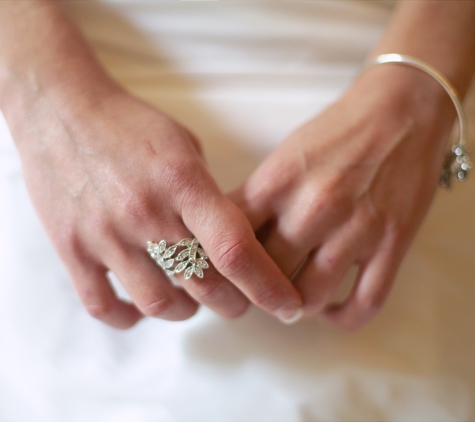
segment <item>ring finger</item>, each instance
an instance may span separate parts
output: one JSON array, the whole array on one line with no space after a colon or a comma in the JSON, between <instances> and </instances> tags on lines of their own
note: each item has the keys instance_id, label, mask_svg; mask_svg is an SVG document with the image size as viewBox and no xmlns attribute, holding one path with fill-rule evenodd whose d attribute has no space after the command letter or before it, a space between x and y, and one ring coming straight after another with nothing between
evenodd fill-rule
<instances>
[{"instance_id":1,"label":"ring finger","mask_svg":"<svg viewBox=\"0 0 475 422\"><path fill-rule=\"evenodd\" d=\"M157 267L155 263L147 256L147 252L139 249L131 247L127 252L120 248L116 248L116 250L108 256L105 263L115 274L139 310L145 315L159 318L167 320L183 320L192 316L196 311L198 306L196 302L189 297L184 290L174 287L169 280Z\"/></svg>"},{"instance_id":2,"label":"ring finger","mask_svg":"<svg viewBox=\"0 0 475 422\"><path fill-rule=\"evenodd\" d=\"M162 271L170 271L174 277L175 281L179 283L192 298L223 316L229 318L236 317L244 313L248 306L249 302L241 292L221 275L217 271L213 265L207 261L208 258L203 256L204 251L193 236L189 235L178 242L167 247L165 240L151 245L149 252L152 258L162 267ZM193 256L190 255L193 248ZM166 264L171 264L168 268Z\"/></svg>"}]
</instances>

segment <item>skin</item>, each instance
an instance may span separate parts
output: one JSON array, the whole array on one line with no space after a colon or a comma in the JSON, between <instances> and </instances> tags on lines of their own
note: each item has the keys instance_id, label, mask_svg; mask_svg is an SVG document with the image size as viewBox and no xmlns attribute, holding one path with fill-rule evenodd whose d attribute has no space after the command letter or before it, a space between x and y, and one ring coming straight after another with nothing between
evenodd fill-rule
<instances>
[{"instance_id":1,"label":"skin","mask_svg":"<svg viewBox=\"0 0 475 422\"><path fill-rule=\"evenodd\" d=\"M105 74L72 24L63 14L57 2L41 1L0 2L0 38L2 42L0 65L0 106L9 125L21 158L27 187L36 210L56 250L69 272L75 288L87 311L93 316L117 328L129 328L144 315L171 320L181 320L193 316L200 302L228 319L241 315L251 302L282 319L292 317L302 303L299 294L258 242L245 215L222 194L206 168L197 139L187 130L160 111L131 96ZM147 240L166 239L170 245L192 234L198 238L213 264L201 281L194 277L181 283L185 289L176 289L146 253ZM115 273L133 300L133 304L124 303L116 297L105 275L109 269Z\"/></svg>"},{"instance_id":2,"label":"skin","mask_svg":"<svg viewBox=\"0 0 475 422\"><path fill-rule=\"evenodd\" d=\"M288 136L275 152L268 157L232 197L246 214L265 249L286 275L291 278L304 299L304 314L308 317L321 313L329 322L350 330L360 327L379 311L387 297L399 266L427 211L437 188L450 130L454 121L455 109L442 87L427 74L411 67L384 64L365 71L339 101ZM384 36L371 56L393 52L417 57L429 63L449 78L463 98L475 69L475 26L475 2L410 1L399 4ZM331 296L352 264L359 266L359 270L352 292L342 304L331 303Z\"/></svg>"},{"instance_id":3,"label":"skin","mask_svg":"<svg viewBox=\"0 0 475 422\"><path fill-rule=\"evenodd\" d=\"M420 71L391 64L367 70L338 102L289 136L240 188L228 198L221 193L205 167L197 138L169 117L123 91L100 67L81 37L54 1L0 1L0 104L18 148L32 201L56 250L71 275L77 293L91 315L117 328L128 328L145 315L177 321L192 316L200 302L229 319L242 314L251 302L282 319L290 319L302 304L307 317L322 312L329 321L349 330L366 323L382 306L399 265L428 208L435 191L454 111L440 86ZM441 70L464 95L475 68L473 57L475 2L410 2L401 3L374 54L396 52L421 58ZM213 263L202 281L183 281L184 290L174 289L144 251L147 240L167 239L170 245L192 233L199 239ZM344 304L333 306L328 300L351 262L361 266L355 290ZM117 299L105 276L108 268L116 274L135 303L127 304ZM304 260L306 264L290 284L289 279Z\"/></svg>"}]
</instances>

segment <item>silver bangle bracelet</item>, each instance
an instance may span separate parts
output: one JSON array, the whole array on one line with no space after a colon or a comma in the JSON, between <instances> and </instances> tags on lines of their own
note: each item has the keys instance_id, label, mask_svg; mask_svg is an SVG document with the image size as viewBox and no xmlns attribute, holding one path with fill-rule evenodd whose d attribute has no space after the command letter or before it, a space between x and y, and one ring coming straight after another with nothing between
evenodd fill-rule
<instances>
[{"instance_id":1,"label":"silver bangle bracelet","mask_svg":"<svg viewBox=\"0 0 475 422\"><path fill-rule=\"evenodd\" d=\"M457 114L459 126L459 136L458 141L453 144L445 159L439 182L441 186L447 188L451 186L452 177L459 181L465 180L472 165L466 146L467 136L467 125L466 116L457 91L446 77L433 67L425 62L416 58L410 56L398 54L383 54L369 60L365 63L364 70L377 65L389 63L395 63L414 67L419 69L430 75L440 83L450 97L455 107Z\"/></svg>"}]
</instances>

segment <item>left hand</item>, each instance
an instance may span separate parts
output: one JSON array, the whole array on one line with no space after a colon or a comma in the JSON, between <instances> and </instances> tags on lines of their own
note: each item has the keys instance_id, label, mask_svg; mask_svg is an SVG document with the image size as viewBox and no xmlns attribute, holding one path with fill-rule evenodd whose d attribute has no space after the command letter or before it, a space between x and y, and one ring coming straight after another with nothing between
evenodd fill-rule
<instances>
[{"instance_id":1,"label":"left hand","mask_svg":"<svg viewBox=\"0 0 475 422\"><path fill-rule=\"evenodd\" d=\"M348 329L357 328L369 320L381 307L388 294L400 263L427 211L437 187L454 113L450 101L440 85L429 76L415 69L397 65L382 65L368 70L360 76L343 98L289 136L260 166L241 187L229 195L248 217L262 244L287 277L292 278L304 301L304 315L308 317L322 312L329 321ZM343 304L330 304L331 296L352 264L359 265L359 272L352 292ZM308 258L306 264L295 274L296 270Z\"/></svg>"}]
</instances>

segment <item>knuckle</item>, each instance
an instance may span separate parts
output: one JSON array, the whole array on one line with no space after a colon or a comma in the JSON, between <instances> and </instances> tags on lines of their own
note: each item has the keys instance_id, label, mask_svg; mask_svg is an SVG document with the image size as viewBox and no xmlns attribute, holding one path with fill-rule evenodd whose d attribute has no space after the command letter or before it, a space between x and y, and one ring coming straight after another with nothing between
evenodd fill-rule
<instances>
[{"instance_id":1,"label":"knuckle","mask_svg":"<svg viewBox=\"0 0 475 422\"><path fill-rule=\"evenodd\" d=\"M69 262L75 263L84 255L82 243L77 235L66 236L68 237L62 237L57 241L59 253L61 257Z\"/></svg>"},{"instance_id":2,"label":"knuckle","mask_svg":"<svg viewBox=\"0 0 475 422\"><path fill-rule=\"evenodd\" d=\"M298 213L295 217L295 224L298 230L304 234L308 229L309 222L322 219L328 221L341 220L345 218L352 212L353 208L350 198L340 193L330 185L316 186L308 184L303 191L303 195L300 198L298 206Z\"/></svg>"},{"instance_id":3,"label":"knuckle","mask_svg":"<svg viewBox=\"0 0 475 422\"><path fill-rule=\"evenodd\" d=\"M211 303L221 299L224 295L222 283L216 281L212 282L209 278L205 283L200 282L196 283L194 290L194 295L199 302L206 303Z\"/></svg>"},{"instance_id":4,"label":"knuckle","mask_svg":"<svg viewBox=\"0 0 475 422\"><path fill-rule=\"evenodd\" d=\"M99 320L103 320L107 318L112 312L112 306L108 303L104 301L99 301L97 302L88 302L84 303L85 308L88 313L94 318Z\"/></svg>"},{"instance_id":5,"label":"knuckle","mask_svg":"<svg viewBox=\"0 0 475 422\"><path fill-rule=\"evenodd\" d=\"M192 288L190 285L190 291L193 297L199 302L206 305L215 305L219 306L219 314L224 317L230 319L236 318L242 315L246 310L248 308L249 302L246 298L236 291L236 289L232 284L222 280L218 273L206 278L204 282L200 281L194 282Z\"/></svg>"},{"instance_id":6,"label":"knuckle","mask_svg":"<svg viewBox=\"0 0 475 422\"><path fill-rule=\"evenodd\" d=\"M203 193L207 186L209 189L209 184L202 182L206 180L206 172L200 162L194 158L186 157L179 160L172 160L164 164L160 169L161 184L172 196L169 195L169 201L175 204L178 209L196 209L201 207L203 203Z\"/></svg>"},{"instance_id":7,"label":"knuckle","mask_svg":"<svg viewBox=\"0 0 475 422\"><path fill-rule=\"evenodd\" d=\"M191 192L199 187L199 183L203 178L202 166L195 158L181 158L179 161L177 160L166 162L160 169L161 181L164 187L167 188L172 189L177 198L189 198Z\"/></svg>"},{"instance_id":8,"label":"knuckle","mask_svg":"<svg viewBox=\"0 0 475 422\"><path fill-rule=\"evenodd\" d=\"M252 301L259 307L268 310L273 311L277 309L282 303L283 299L282 292L277 287L271 286L264 290L258 291Z\"/></svg>"},{"instance_id":9,"label":"knuckle","mask_svg":"<svg viewBox=\"0 0 475 422\"><path fill-rule=\"evenodd\" d=\"M87 244L90 244L98 239L108 239L113 237L114 232L114 228L108 216L102 213L96 212L98 213L89 213L87 217L87 221L85 221L82 228L81 227L83 237L86 239Z\"/></svg>"},{"instance_id":10,"label":"knuckle","mask_svg":"<svg viewBox=\"0 0 475 422\"><path fill-rule=\"evenodd\" d=\"M154 317L160 317L169 312L173 306L173 302L170 298L166 297L162 297L153 301L140 306L141 311L145 316Z\"/></svg>"},{"instance_id":11,"label":"knuckle","mask_svg":"<svg viewBox=\"0 0 475 422\"><path fill-rule=\"evenodd\" d=\"M274 197L279 197L293 190L298 183L299 179L296 174L295 168L279 161L278 163L272 163L252 177L252 178L248 184L250 187L250 200L253 201L263 198Z\"/></svg>"},{"instance_id":12,"label":"knuckle","mask_svg":"<svg viewBox=\"0 0 475 422\"><path fill-rule=\"evenodd\" d=\"M160 167L162 180L165 185L170 185L176 187L178 191L182 187L188 183L189 179L190 171L193 167L192 165L187 165L186 161L172 161L162 164L164 165Z\"/></svg>"},{"instance_id":13,"label":"knuckle","mask_svg":"<svg viewBox=\"0 0 475 422\"><path fill-rule=\"evenodd\" d=\"M244 239L237 239L233 240L229 239L220 244L215 248L217 255L217 259L215 265L219 272L225 277L229 279L244 274L249 268L251 257L249 250Z\"/></svg>"},{"instance_id":14,"label":"knuckle","mask_svg":"<svg viewBox=\"0 0 475 422\"><path fill-rule=\"evenodd\" d=\"M336 256L332 254L325 254L318 260L318 268L320 276L326 279L330 279L334 278L339 271L341 263L341 257Z\"/></svg>"},{"instance_id":15,"label":"knuckle","mask_svg":"<svg viewBox=\"0 0 475 422\"><path fill-rule=\"evenodd\" d=\"M133 189L125 189L116 200L115 211L123 218L129 220L131 219L135 221L145 221L151 218L153 214L153 207L150 199L147 199L146 195L142 194L139 190L134 191Z\"/></svg>"},{"instance_id":16,"label":"knuckle","mask_svg":"<svg viewBox=\"0 0 475 422\"><path fill-rule=\"evenodd\" d=\"M404 221L393 219L386 222L386 226L382 228L384 230L383 234L391 241L393 246L404 244L407 239L412 237L412 231L413 229L412 224L408 224Z\"/></svg>"},{"instance_id":17,"label":"knuckle","mask_svg":"<svg viewBox=\"0 0 475 422\"><path fill-rule=\"evenodd\" d=\"M361 295L358 299L358 306L363 313L367 315L368 319L381 309L385 301L385 295L378 292L368 292Z\"/></svg>"},{"instance_id":18,"label":"knuckle","mask_svg":"<svg viewBox=\"0 0 475 422\"><path fill-rule=\"evenodd\" d=\"M64 221L57 225L53 234L52 239L59 253L63 258L70 259L79 257L83 255L83 243L79 234L76 222L68 221Z\"/></svg>"}]
</instances>

